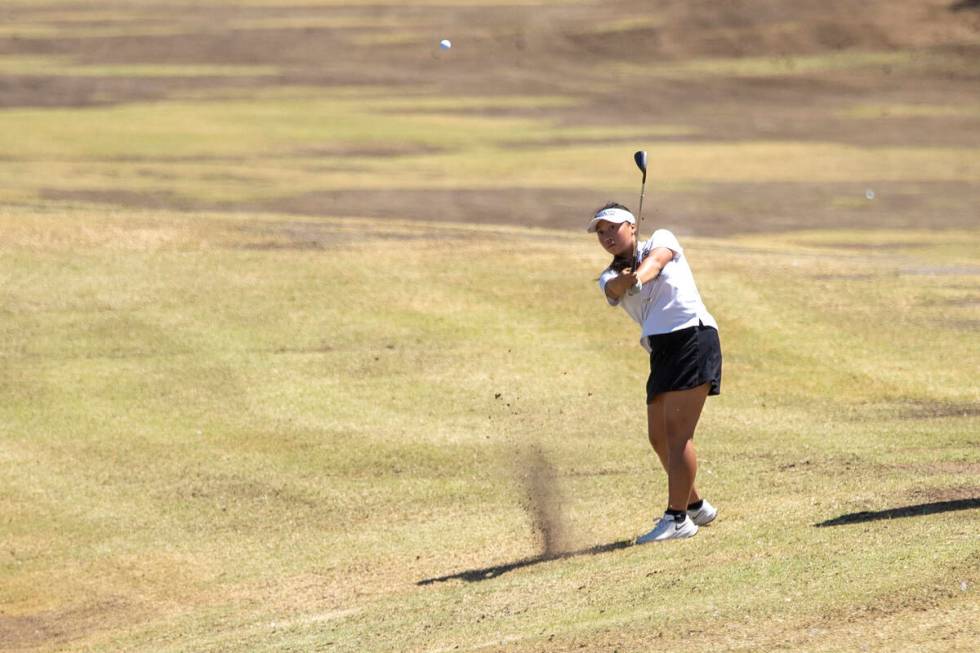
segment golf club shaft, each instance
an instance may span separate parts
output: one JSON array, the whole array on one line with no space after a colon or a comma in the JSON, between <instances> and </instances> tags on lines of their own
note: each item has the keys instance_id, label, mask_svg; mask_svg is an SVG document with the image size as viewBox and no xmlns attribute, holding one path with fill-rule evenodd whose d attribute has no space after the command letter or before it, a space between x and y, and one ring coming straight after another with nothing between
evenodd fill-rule
<instances>
[{"instance_id":1,"label":"golf club shaft","mask_svg":"<svg viewBox=\"0 0 980 653\"><path fill-rule=\"evenodd\" d=\"M641 186L641 193L639 202L639 206L637 214L637 227L634 239L633 252L633 270L636 271L638 267L638 242L640 235L640 228L642 224L642 215L643 201L645 190L645 179L646 175L644 170L644 177Z\"/></svg>"},{"instance_id":2,"label":"golf club shaft","mask_svg":"<svg viewBox=\"0 0 980 653\"><path fill-rule=\"evenodd\" d=\"M647 153L643 149L634 153L634 161L642 174L641 191L639 203L639 208L636 216L637 220L636 231L634 236L633 257L633 270L635 274L638 267L638 242L640 235L640 230L642 223L642 211L647 173Z\"/></svg>"},{"instance_id":3,"label":"golf club shaft","mask_svg":"<svg viewBox=\"0 0 980 653\"><path fill-rule=\"evenodd\" d=\"M642 222L642 214L643 202L645 190L645 179L641 187L641 193L639 203L639 207L637 215L637 219L638 223L637 230L639 236L639 229Z\"/></svg>"}]
</instances>

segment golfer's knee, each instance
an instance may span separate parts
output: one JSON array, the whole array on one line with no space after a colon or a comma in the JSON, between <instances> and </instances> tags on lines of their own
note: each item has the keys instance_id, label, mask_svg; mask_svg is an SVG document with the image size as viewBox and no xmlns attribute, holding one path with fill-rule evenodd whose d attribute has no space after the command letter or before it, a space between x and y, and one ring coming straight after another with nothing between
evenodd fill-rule
<instances>
[{"instance_id":1,"label":"golfer's knee","mask_svg":"<svg viewBox=\"0 0 980 653\"><path fill-rule=\"evenodd\" d=\"M668 442L672 443L676 441L683 441L693 438L696 422L692 424L691 420L683 419L677 419L675 420L669 420L666 425L666 438Z\"/></svg>"},{"instance_id":2,"label":"golfer's knee","mask_svg":"<svg viewBox=\"0 0 980 653\"><path fill-rule=\"evenodd\" d=\"M693 433L687 431L668 435L667 442L667 449L672 455L682 453L686 448L693 438Z\"/></svg>"}]
</instances>

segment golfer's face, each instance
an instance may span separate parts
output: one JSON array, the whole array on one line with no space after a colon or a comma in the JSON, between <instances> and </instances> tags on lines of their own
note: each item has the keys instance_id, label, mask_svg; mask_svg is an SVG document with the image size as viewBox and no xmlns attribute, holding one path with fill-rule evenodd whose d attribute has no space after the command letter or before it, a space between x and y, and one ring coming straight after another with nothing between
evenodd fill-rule
<instances>
[{"instance_id":1,"label":"golfer's face","mask_svg":"<svg viewBox=\"0 0 980 653\"><path fill-rule=\"evenodd\" d=\"M633 225L627 222L617 223L601 220L596 227L596 232L599 242L606 251L616 256L624 253L628 250L632 250Z\"/></svg>"}]
</instances>

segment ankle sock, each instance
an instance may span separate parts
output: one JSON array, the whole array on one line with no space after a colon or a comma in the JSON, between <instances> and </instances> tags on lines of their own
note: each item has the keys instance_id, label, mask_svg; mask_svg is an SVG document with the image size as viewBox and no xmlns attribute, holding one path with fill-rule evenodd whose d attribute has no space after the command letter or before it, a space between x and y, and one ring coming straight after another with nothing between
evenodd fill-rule
<instances>
[{"instance_id":1,"label":"ankle sock","mask_svg":"<svg viewBox=\"0 0 980 653\"><path fill-rule=\"evenodd\" d=\"M696 502L691 503L687 505L687 510L700 510L703 505L703 499L701 499Z\"/></svg>"},{"instance_id":2,"label":"ankle sock","mask_svg":"<svg viewBox=\"0 0 980 653\"><path fill-rule=\"evenodd\" d=\"M666 514L671 516L676 521L684 521L687 517L686 511L680 511L667 508Z\"/></svg>"}]
</instances>

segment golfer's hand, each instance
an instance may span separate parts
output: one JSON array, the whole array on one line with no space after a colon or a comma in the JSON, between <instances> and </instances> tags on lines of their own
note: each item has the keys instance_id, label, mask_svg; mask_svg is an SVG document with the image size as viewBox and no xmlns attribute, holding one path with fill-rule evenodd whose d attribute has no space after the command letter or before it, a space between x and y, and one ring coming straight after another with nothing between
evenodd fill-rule
<instances>
[{"instance_id":1,"label":"golfer's hand","mask_svg":"<svg viewBox=\"0 0 980 653\"><path fill-rule=\"evenodd\" d=\"M629 292L635 286L637 279L631 268L625 268L613 279L608 282L606 286L606 295L615 300L618 300Z\"/></svg>"},{"instance_id":2,"label":"golfer's hand","mask_svg":"<svg viewBox=\"0 0 980 653\"><path fill-rule=\"evenodd\" d=\"M632 295L636 292L635 287L638 281L638 277L632 269L628 268L623 271L620 277L623 289L623 293Z\"/></svg>"}]
</instances>

